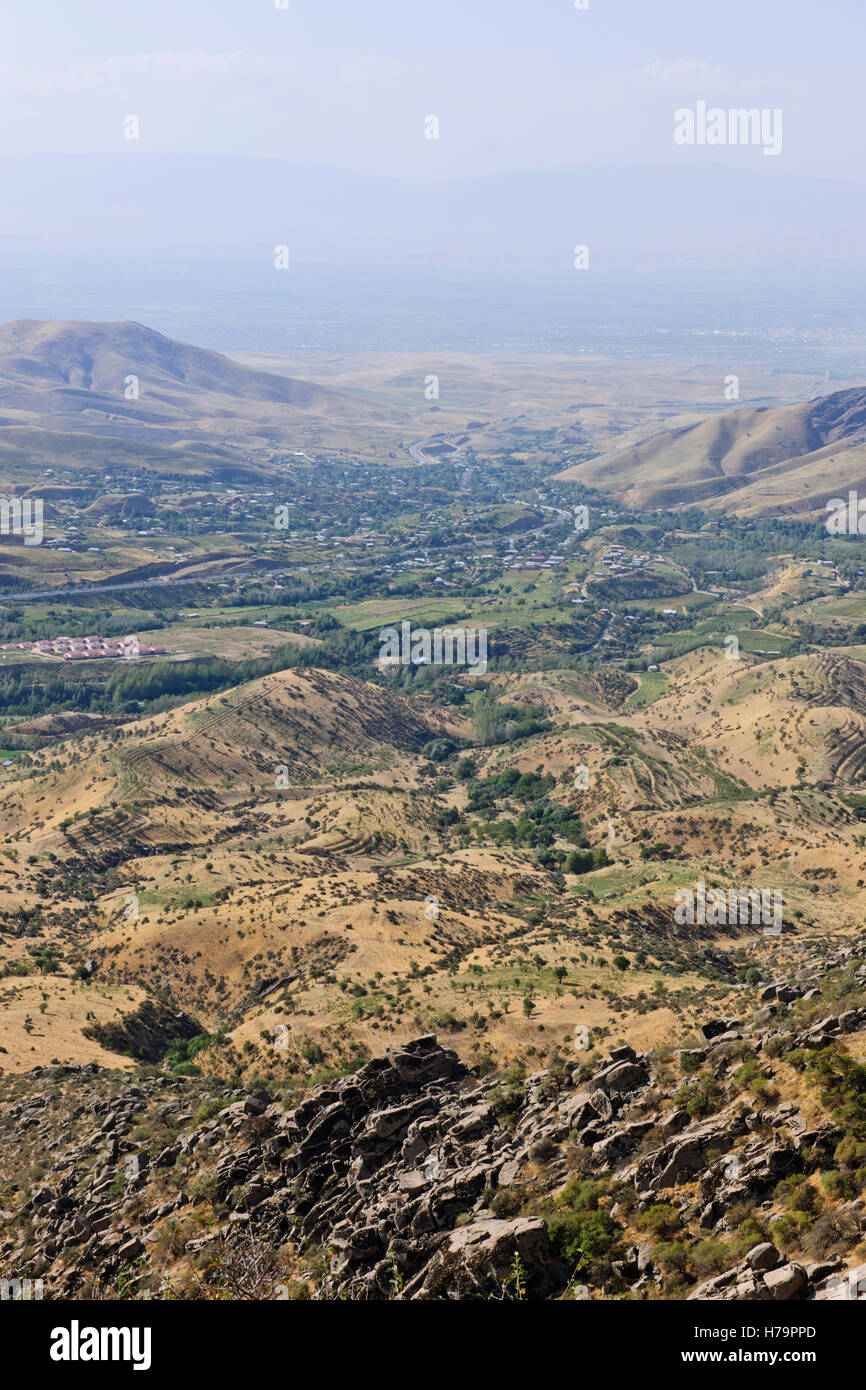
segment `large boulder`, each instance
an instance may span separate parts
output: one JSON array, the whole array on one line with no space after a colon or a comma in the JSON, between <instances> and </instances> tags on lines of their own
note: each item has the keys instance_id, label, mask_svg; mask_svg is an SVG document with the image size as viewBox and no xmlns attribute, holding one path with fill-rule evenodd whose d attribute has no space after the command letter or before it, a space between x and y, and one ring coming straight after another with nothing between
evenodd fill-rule
<instances>
[{"instance_id":1,"label":"large boulder","mask_svg":"<svg viewBox=\"0 0 866 1390\"><path fill-rule=\"evenodd\" d=\"M779 1263L780 1256L778 1250L769 1242L763 1242L749 1249L744 1259L753 1271L766 1271L775 1268Z\"/></svg>"},{"instance_id":2,"label":"large boulder","mask_svg":"<svg viewBox=\"0 0 866 1390\"><path fill-rule=\"evenodd\" d=\"M397 1049L389 1049L387 1055L388 1061L402 1082L421 1086L434 1080L448 1080L464 1074L466 1070L454 1051L440 1047L435 1035L429 1034L418 1038Z\"/></svg>"},{"instance_id":3,"label":"large boulder","mask_svg":"<svg viewBox=\"0 0 866 1390\"><path fill-rule=\"evenodd\" d=\"M562 1281L563 1272L552 1258L545 1221L540 1218L521 1218L507 1221L489 1217L452 1230L427 1267L405 1290L406 1295L422 1299L486 1298L507 1293L518 1276L534 1296L542 1296Z\"/></svg>"},{"instance_id":4,"label":"large boulder","mask_svg":"<svg viewBox=\"0 0 866 1390\"><path fill-rule=\"evenodd\" d=\"M795 1298L806 1289L808 1282L805 1271L800 1265L792 1263L767 1271L763 1276L765 1286L769 1289L773 1301L788 1301Z\"/></svg>"}]
</instances>

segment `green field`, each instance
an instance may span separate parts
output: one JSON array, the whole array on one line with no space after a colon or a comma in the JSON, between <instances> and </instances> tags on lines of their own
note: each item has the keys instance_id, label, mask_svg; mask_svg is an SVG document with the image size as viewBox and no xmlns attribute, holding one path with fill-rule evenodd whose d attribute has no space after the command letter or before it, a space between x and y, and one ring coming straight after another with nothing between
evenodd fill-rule
<instances>
[{"instance_id":1,"label":"green field","mask_svg":"<svg viewBox=\"0 0 866 1390\"><path fill-rule=\"evenodd\" d=\"M866 621L866 595L850 595L814 600L795 609L796 616L806 618L813 622L820 623L822 619L832 619L853 625Z\"/></svg>"},{"instance_id":2,"label":"green field","mask_svg":"<svg viewBox=\"0 0 866 1390\"><path fill-rule=\"evenodd\" d=\"M626 701L626 705L633 708L643 708L652 704L664 694L669 679L664 672L657 672L635 673L640 683L638 690L629 695Z\"/></svg>"},{"instance_id":3,"label":"green field","mask_svg":"<svg viewBox=\"0 0 866 1390\"><path fill-rule=\"evenodd\" d=\"M353 605L323 606L345 627L357 632L367 632L386 626L398 626L405 619L414 625L428 627L447 624L456 616L461 619L467 610L466 600L457 597L449 598L436 596L423 598L394 598L366 600Z\"/></svg>"}]
</instances>

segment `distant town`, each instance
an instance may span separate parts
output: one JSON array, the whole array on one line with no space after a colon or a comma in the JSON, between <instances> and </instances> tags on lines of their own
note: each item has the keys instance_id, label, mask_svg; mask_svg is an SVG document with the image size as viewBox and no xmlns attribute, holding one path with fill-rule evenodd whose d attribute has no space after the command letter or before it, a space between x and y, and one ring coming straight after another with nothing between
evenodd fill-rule
<instances>
[{"instance_id":1,"label":"distant town","mask_svg":"<svg viewBox=\"0 0 866 1390\"><path fill-rule=\"evenodd\" d=\"M33 641L24 641L0 644L0 652L28 651L36 655L60 658L67 661L109 658L129 658L147 655L166 654L166 648L162 646L141 646L135 637L116 639L92 635L84 637L67 637L61 636Z\"/></svg>"}]
</instances>

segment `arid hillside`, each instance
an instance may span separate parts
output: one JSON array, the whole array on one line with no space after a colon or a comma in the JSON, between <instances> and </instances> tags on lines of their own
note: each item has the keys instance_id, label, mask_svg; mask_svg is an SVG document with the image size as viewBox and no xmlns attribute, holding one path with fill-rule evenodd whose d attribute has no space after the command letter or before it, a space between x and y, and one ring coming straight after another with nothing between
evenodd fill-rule
<instances>
[{"instance_id":1,"label":"arid hillside","mask_svg":"<svg viewBox=\"0 0 866 1390\"><path fill-rule=\"evenodd\" d=\"M637 443L578 464L558 476L616 494L630 506L675 507L698 503L745 515L823 514L827 500L866 483L866 393L859 387L797 404L770 408L741 407L688 426L653 434Z\"/></svg>"},{"instance_id":2,"label":"arid hillside","mask_svg":"<svg viewBox=\"0 0 866 1390\"><path fill-rule=\"evenodd\" d=\"M33 481L33 458L77 475L101 467L109 473L118 468L159 476L185 475L197 479L276 477L272 452L297 443L299 430L308 443L322 430L397 425L401 415L376 399L244 366L216 352L180 343L138 323L51 322L27 319L0 325L0 472L15 482Z\"/></svg>"},{"instance_id":3,"label":"arid hillside","mask_svg":"<svg viewBox=\"0 0 866 1390\"><path fill-rule=\"evenodd\" d=\"M413 1037L364 1062L362 1052L297 1106L278 1083L233 1086L215 1075L167 1075L147 1064L132 1078L97 1063L42 1066L0 1083L0 1266L39 1284L42 1298L453 1300L669 1299L798 1302L863 1299L866 1288L866 1219L855 1193L862 1183L866 1117L864 939L836 948L777 949L754 967L732 1010L706 1011L692 1034L680 1031L653 1047L555 1048L541 1069L515 1065L498 1077L427 1035ZM159 1057L169 1023L189 1049L200 1039L189 1019L139 1007L121 1029L95 1025L118 1046L135 1040L145 1061Z\"/></svg>"},{"instance_id":4,"label":"arid hillside","mask_svg":"<svg viewBox=\"0 0 866 1390\"><path fill-rule=\"evenodd\" d=\"M351 1048L427 1026L503 1063L569 1037L576 1023L615 1038L624 1026L641 1045L653 1045L716 998L733 1008L731 990L765 935L762 920L687 927L674 920L678 895L703 882L778 893L787 935L853 931L866 904L866 862L856 809L865 694L863 663L843 656L802 656L762 663L703 652L669 664L666 689L649 705L630 705L631 682L612 686L557 670L496 678L496 691L547 713L544 728L517 742L487 743L470 717L376 684L313 668L291 669L120 727L44 728L45 746L0 772L0 892L5 913L0 959L12 971L51 967L53 1028L22 1031L27 1010L7 1008L0 1021L0 1039L14 1069L58 1055L57 1036L78 1037L69 1057L100 1056L84 1038L83 995L99 987L113 1010L125 986L190 1012L208 1033L230 1034L246 1071L275 1065L274 1040L287 1029L304 1074L304 1048L337 1061ZM562 852L546 863L544 845Z\"/></svg>"}]
</instances>

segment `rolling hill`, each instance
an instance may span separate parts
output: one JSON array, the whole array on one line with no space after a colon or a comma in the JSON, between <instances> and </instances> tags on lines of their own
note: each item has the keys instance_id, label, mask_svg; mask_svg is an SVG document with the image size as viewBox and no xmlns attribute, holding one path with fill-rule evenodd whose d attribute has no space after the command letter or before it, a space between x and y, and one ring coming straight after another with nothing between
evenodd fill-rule
<instances>
[{"instance_id":1,"label":"rolling hill","mask_svg":"<svg viewBox=\"0 0 866 1390\"><path fill-rule=\"evenodd\" d=\"M827 499L866 484L866 389L854 388L793 405L770 408L742 407L682 428L663 431L629 447L582 462L558 475L617 495L632 506L685 506L698 503L743 515L823 514Z\"/></svg>"},{"instance_id":2,"label":"rolling hill","mask_svg":"<svg viewBox=\"0 0 866 1390\"><path fill-rule=\"evenodd\" d=\"M0 373L6 392L17 384L30 390L71 391L124 396L124 378L131 373L140 377L142 394L184 409L190 405L190 392L225 394L243 400L271 402L303 409L325 409L341 399L339 393L307 382L242 367L218 353L180 343L136 322L104 323L41 321L24 319L0 325Z\"/></svg>"},{"instance_id":3,"label":"rolling hill","mask_svg":"<svg viewBox=\"0 0 866 1390\"><path fill-rule=\"evenodd\" d=\"M402 413L372 397L245 366L218 353L176 341L136 322L102 323L25 320L0 325L0 473L16 484L33 481L34 460L67 470L119 468L163 474L186 474L197 479L273 476L272 453L328 432L394 425Z\"/></svg>"},{"instance_id":4,"label":"rolling hill","mask_svg":"<svg viewBox=\"0 0 866 1390\"><path fill-rule=\"evenodd\" d=\"M35 845L45 849L72 845L90 855L112 852L128 857L143 846L202 843L255 813L274 815L284 800L281 789L339 785L341 765L348 773L387 768L387 780L400 779L402 763L432 739L457 729L462 721L446 721L434 707L423 710L398 693L336 673L310 668L277 672L240 687L127 726L120 737L87 739L67 748L67 759L38 756L33 771L33 792L38 802L50 796L50 809L31 820ZM31 819L35 803L20 794L20 784L8 780L2 789L10 828Z\"/></svg>"}]
</instances>

